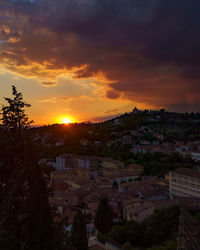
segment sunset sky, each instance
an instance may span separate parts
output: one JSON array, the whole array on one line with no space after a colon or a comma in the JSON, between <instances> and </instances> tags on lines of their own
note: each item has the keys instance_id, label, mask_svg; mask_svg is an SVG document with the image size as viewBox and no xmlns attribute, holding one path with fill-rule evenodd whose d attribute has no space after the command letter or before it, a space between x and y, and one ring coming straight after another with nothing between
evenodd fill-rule
<instances>
[{"instance_id":1,"label":"sunset sky","mask_svg":"<svg viewBox=\"0 0 200 250\"><path fill-rule=\"evenodd\" d=\"M68 117L75 121L100 121L121 113L128 112L136 106L141 109L149 108L154 109L165 108L171 111L200 111L200 20L199 16L200 6L200 0L61 0L0 0L0 103L3 104L3 97L11 95L11 85L15 84L19 91L23 93L24 99L32 105L28 113L36 124L48 124L60 122L63 117Z\"/></svg>"}]
</instances>

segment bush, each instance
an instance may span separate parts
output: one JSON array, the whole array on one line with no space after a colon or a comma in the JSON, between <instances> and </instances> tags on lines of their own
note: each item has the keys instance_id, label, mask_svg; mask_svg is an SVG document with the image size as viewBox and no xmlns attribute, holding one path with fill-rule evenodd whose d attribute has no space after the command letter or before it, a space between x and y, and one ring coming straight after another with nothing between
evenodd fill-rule
<instances>
[{"instance_id":1,"label":"bush","mask_svg":"<svg viewBox=\"0 0 200 250\"><path fill-rule=\"evenodd\" d=\"M97 234L97 238L101 243L105 244L107 240L106 234L105 236L103 233L99 232Z\"/></svg>"}]
</instances>

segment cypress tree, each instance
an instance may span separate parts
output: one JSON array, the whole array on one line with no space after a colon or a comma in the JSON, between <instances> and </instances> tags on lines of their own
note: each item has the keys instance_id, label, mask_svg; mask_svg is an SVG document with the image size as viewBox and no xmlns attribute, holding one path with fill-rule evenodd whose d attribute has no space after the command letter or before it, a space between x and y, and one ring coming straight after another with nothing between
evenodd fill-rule
<instances>
[{"instance_id":1,"label":"cypress tree","mask_svg":"<svg viewBox=\"0 0 200 250\"><path fill-rule=\"evenodd\" d=\"M86 250L88 249L88 245L87 232L85 219L81 211L79 209L78 211L74 217L72 227L71 239L72 245L76 250Z\"/></svg>"},{"instance_id":2,"label":"cypress tree","mask_svg":"<svg viewBox=\"0 0 200 250\"><path fill-rule=\"evenodd\" d=\"M50 250L54 249L54 238L53 223L51 215L51 211L48 200L48 193L44 179L40 168L37 163L36 158L33 153L35 148L30 144L26 144L25 160L24 164L27 172L27 181L28 185L27 194L27 210L28 216L27 220L28 230L28 235L27 241L29 245L29 249L34 250L46 249Z\"/></svg>"},{"instance_id":3,"label":"cypress tree","mask_svg":"<svg viewBox=\"0 0 200 250\"><path fill-rule=\"evenodd\" d=\"M96 227L100 232L104 234L108 233L111 229L113 224L112 220L113 218L113 213L112 209L109 204L107 198L108 197L102 197L96 213L95 222Z\"/></svg>"}]
</instances>

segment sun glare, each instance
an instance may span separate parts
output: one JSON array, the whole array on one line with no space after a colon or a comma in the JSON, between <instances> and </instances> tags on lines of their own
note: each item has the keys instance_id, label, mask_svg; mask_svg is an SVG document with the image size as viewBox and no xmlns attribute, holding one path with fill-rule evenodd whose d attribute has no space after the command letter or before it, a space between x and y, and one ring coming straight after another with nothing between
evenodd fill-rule
<instances>
[{"instance_id":1,"label":"sun glare","mask_svg":"<svg viewBox=\"0 0 200 250\"><path fill-rule=\"evenodd\" d=\"M76 123L77 121L74 117L70 116L59 116L56 118L56 122L59 124L64 124L68 125L69 124Z\"/></svg>"},{"instance_id":2,"label":"sun glare","mask_svg":"<svg viewBox=\"0 0 200 250\"><path fill-rule=\"evenodd\" d=\"M61 124L68 124L72 123L72 119L68 118L62 118L61 122L63 123Z\"/></svg>"}]
</instances>

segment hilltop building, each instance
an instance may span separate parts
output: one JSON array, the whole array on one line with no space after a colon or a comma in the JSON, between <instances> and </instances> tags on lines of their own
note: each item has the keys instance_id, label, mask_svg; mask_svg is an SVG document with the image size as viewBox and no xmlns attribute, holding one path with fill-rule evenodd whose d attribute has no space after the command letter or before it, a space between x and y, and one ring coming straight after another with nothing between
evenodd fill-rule
<instances>
[{"instance_id":1,"label":"hilltop building","mask_svg":"<svg viewBox=\"0 0 200 250\"><path fill-rule=\"evenodd\" d=\"M132 111L131 114L135 114L134 115L139 113L140 112L137 108L136 106Z\"/></svg>"}]
</instances>

